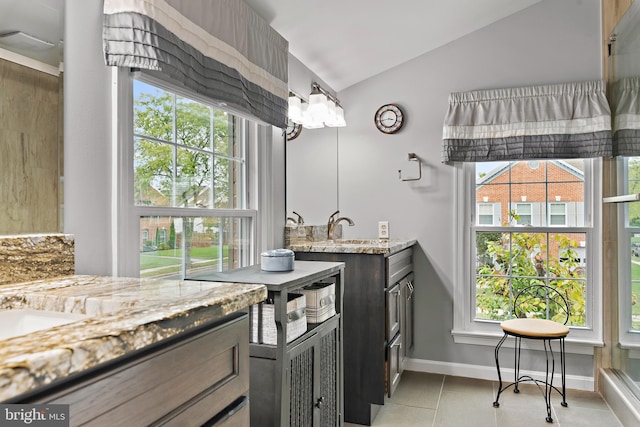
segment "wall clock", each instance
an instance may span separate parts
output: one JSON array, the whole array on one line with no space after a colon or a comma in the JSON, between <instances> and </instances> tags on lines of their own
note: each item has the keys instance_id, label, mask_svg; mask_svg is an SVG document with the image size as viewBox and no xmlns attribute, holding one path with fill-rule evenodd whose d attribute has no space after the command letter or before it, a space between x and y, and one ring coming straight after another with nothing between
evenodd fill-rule
<instances>
[{"instance_id":1,"label":"wall clock","mask_svg":"<svg viewBox=\"0 0 640 427\"><path fill-rule=\"evenodd\" d=\"M396 104L384 104L376 112L374 118L375 126L382 132L388 134L393 134L400 130L404 122L405 117L401 108Z\"/></svg>"},{"instance_id":2,"label":"wall clock","mask_svg":"<svg viewBox=\"0 0 640 427\"><path fill-rule=\"evenodd\" d=\"M302 125L291 121L289 121L286 130L286 140L289 141L293 140L299 136L302 130Z\"/></svg>"}]
</instances>

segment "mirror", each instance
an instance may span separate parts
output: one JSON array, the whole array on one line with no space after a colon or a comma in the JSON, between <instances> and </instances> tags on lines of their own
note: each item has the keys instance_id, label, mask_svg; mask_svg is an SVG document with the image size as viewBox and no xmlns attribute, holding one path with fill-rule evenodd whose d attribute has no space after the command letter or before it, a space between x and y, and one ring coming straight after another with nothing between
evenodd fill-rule
<instances>
[{"instance_id":1,"label":"mirror","mask_svg":"<svg viewBox=\"0 0 640 427\"><path fill-rule=\"evenodd\" d=\"M298 137L286 143L286 194L287 216L298 218L292 214L294 210L301 215L306 225L321 225L326 224L330 215L338 209L338 136L339 128L325 127L318 129L303 129Z\"/></svg>"}]
</instances>

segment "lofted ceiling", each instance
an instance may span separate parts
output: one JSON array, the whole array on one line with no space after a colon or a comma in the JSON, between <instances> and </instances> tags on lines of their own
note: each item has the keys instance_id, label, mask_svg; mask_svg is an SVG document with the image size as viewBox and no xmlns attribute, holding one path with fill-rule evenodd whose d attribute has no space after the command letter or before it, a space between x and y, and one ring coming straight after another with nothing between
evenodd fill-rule
<instances>
[{"instance_id":1,"label":"lofted ceiling","mask_svg":"<svg viewBox=\"0 0 640 427\"><path fill-rule=\"evenodd\" d=\"M379 0L244 0L288 41L290 53L334 89L338 91L421 55L532 5L541 0L407 0L401 1Z\"/></svg>"},{"instance_id":2,"label":"lofted ceiling","mask_svg":"<svg viewBox=\"0 0 640 427\"><path fill-rule=\"evenodd\" d=\"M329 86L338 91L414 58L532 5L542 0L407 0L403 1L375 0L244 0L289 42L290 52ZM0 0L0 34L13 31L19 31L52 43L52 47L41 45L34 48L18 48L7 45L0 36L0 48L7 49L57 67L62 60L64 0Z\"/></svg>"}]
</instances>

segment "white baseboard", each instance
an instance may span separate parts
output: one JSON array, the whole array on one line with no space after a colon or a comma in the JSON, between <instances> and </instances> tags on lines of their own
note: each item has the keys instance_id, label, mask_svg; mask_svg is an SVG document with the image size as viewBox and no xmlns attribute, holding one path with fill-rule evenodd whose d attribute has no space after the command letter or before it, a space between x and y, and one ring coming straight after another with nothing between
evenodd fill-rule
<instances>
[{"instance_id":1,"label":"white baseboard","mask_svg":"<svg viewBox=\"0 0 640 427\"><path fill-rule=\"evenodd\" d=\"M412 371L431 373L497 381L497 375L496 368L492 366L475 365L436 361L419 359L407 358L404 365L404 369ZM566 375L566 387L570 389L575 389L589 391L595 391L595 382L593 377L580 376L574 375ZM509 382L513 380L514 370L507 368L501 368L503 381ZM545 372L526 371L521 369L521 375L529 375L534 378L539 379L545 378ZM560 379L560 374L554 375L554 385L561 384Z\"/></svg>"}]
</instances>

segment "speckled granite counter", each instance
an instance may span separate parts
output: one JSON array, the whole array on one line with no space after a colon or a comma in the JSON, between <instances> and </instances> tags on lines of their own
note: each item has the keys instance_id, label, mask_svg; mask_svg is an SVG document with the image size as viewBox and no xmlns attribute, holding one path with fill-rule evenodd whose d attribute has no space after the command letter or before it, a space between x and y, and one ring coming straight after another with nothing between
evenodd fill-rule
<instances>
[{"instance_id":1,"label":"speckled granite counter","mask_svg":"<svg viewBox=\"0 0 640 427\"><path fill-rule=\"evenodd\" d=\"M74 236L67 234L53 234L8 235L0 236L0 285L42 279L50 277L74 275Z\"/></svg>"},{"instance_id":2,"label":"speckled granite counter","mask_svg":"<svg viewBox=\"0 0 640 427\"><path fill-rule=\"evenodd\" d=\"M229 283L104 277L75 275L4 286L0 287L0 309L14 309L27 308L81 314L86 314L88 318L49 329L0 341L0 402L73 374L77 373L224 316L264 300L268 294L264 285Z\"/></svg>"},{"instance_id":3,"label":"speckled granite counter","mask_svg":"<svg viewBox=\"0 0 640 427\"><path fill-rule=\"evenodd\" d=\"M417 240L381 239L354 239L350 240L329 240L302 242L293 242L287 247L295 252L315 252L338 253L378 254L389 255L398 252L415 244Z\"/></svg>"}]
</instances>

